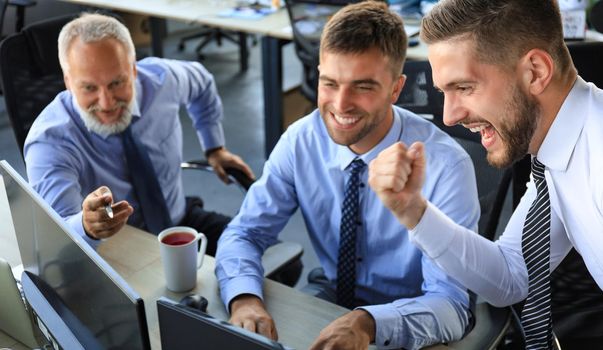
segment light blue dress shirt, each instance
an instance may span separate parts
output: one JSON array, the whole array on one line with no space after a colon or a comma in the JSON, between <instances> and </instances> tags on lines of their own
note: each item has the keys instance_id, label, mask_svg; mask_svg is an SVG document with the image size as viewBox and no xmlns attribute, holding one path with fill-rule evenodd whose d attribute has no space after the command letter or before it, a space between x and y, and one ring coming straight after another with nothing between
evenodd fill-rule
<instances>
[{"instance_id":1,"label":"light blue dress shirt","mask_svg":"<svg viewBox=\"0 0 603 350\"><path fill-rule=\"evenodd\" d=\"M301 209L311 241L327 277L335 287L341 214L345 183L350 174L344 170L357 156L367 164L386 148L399 141L409 145L418 140L425 143L427 155L427 176L422 194L456 222L470 229L475 229L480 215L474 171L470 158L457 143L431 123L403 109L393 107L395 117L391 129L382 141L366 154L356 155L348 147L335 144L329 136L318 110L293 124L282 136L265 165L262 177L251 187L238 214L224 232L219 242L216 267L223 301L227 306L236 295L249 293L262 297L262 277L261 256L266 248L276 242L278 234L296 210ZM458 339L464 334L468 321L468 295L465 289L446 275L408 241L408 233L367 185L368 169L361 172L361 179L365 186L360 188L360 215L363 219L357 234L357 284L356 297L372 304L361 308L369 311L376 321L376 344L382 348L399 348L416 349L430 344Z\"/></svg>"},{"instance_id":2,"label":"light blue dress shirt","mask_svg":"<svg viewBox=\"0 0 603 350\"><path fill-rule=\"evenodd\" d=\"M68 223L78 233L93 245L97 242L86 235L82 223L82 202L87 195L102 185L108 186L112 190L114 201L127 200L134 208L134 213L128 220L129 224L139 227L143 226L138 202L129 179L129 172L124 155L121 134L104 137L87 130L75 106L76 102L70 91L62 91L42 112L31 127L24 146L25 161L30 184ZM179 116L179 108L185 104L204 150L224 145L224 137L221 123L222 115L222 105L212 76L200 63L151 58L137 62L136 101L133 109L132 132L146 147L174 223L180 222L185 214L185 198L182 185L180 164L182 160L182 131Z\"/></svg>"}]
</instances>

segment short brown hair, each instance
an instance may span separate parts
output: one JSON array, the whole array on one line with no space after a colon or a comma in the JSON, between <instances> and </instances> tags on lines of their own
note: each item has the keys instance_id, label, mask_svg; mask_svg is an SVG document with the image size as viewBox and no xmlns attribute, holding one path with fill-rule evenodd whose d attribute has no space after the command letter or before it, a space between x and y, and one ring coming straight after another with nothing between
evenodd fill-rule
<instances>
[{"instance_id":1,"label":"short brown hair","mask_svg":"<svg viewBox=\"0 0 603 350\"><path fill-rule=\"evenodd\" d=\"M537 48L548 52L556 63L558 73L562 74L572 67L571 57L564 42L560 11L556 0L442 0L422 19L421 32L421 40L428 44L454 39L472 39L475 45L477 58L484 62L488 62L503 66L508 69L514 67L518 59L532 49Z\"/></svg>"},{"instance_id":2,"label":"short brown hair","mask_svg":"<svg viewBox=\"0 0 603 350\"><path fill-rule=\"evenodd\" d=\"M386 2L366 1L346 6L338 11L327 23L321 36L320 51L322 52L358 54L377 47L381 53L389 59L394 76L401 74L403 64L406 57L407 38L401 17L389 11Z\"/></svg>"}]
</instances>

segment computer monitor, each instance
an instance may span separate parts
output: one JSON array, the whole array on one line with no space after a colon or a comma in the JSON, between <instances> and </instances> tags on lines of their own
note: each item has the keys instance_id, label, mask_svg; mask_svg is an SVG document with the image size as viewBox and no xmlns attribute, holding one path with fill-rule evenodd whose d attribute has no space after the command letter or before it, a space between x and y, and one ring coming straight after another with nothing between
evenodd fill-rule
<instances>
[{"instance_id":1,"label":"computer monitor","mask_svg":"<svg viewBox=\"0 0 603 350\"><path fill-rule=\"evenodd\" d=\"M31 308L38 324L49 340L64 349L151 349L143 302L140 297L83 239L69 228L64 221L32 188L6 161L0 161L0 191L6 190L14 228L24 269L22 283L26 300Z\"/></svg>"},{"instance_id":2,"label":"computer monitor","mask_svg":"<svg viewBox=\"0 0 603 350\"><path fill-rule=\"evenodd\" d=\"M191 307L176 303L163 297L157 300L157 307L162 349L186 349L198 346L206 350L235 349L240 350L285 350L289 348L267 338L231 324L214 318L209 315Z\"/></svg>"}]
</instances>

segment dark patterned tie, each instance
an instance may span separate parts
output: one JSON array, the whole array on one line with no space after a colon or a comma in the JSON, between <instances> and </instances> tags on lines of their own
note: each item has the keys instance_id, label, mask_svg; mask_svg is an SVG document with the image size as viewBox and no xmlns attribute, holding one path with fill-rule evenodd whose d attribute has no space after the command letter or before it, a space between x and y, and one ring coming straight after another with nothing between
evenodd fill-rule
<instances>
[{"instance_id":1,"label":"dark patterned tie","mask_svg":"<svg viewBox=\"0 0 603 350\"><path fill-rule=\"evenodd\" d=\"M525 221L522 240L522 247L523 255L528 272L529 284L529 292L522 313L521 321L526 335L526 350L552 349L552 324L550 296L550 201L544 171L544 165L534 157L532 163L532 173L537 189L537 196L529 210Z\"/></svg>"},{"instance_id":2,"label":"dark patterned tie","mask_svg":"<svg viewBox=\"0 0 603 350\"><path fill-rule=\"evenodd\" d=\"M351 174L346 186L342 208L342 215L340 229L340 239L338 255L337 274L337 304L350 308L354 307L356 274L356 233L358 228L360 172L365 168L366 164L360 159L356 159L350 165Z\"/></svg>"},{"instance_id":3,"label":"dark patterned tie","mask_svg":"<svg viewBox=\"0 0 603 350\"><path fill-rule=\"evenodd\" d=\"M143 145L132 134L130 125L123 133L123 139L124 151L129 171L132 184L141 209L142 214L147 230L155 234L159 234L164 229L172 225L167 206L164 198L151 161Z\"/></svg>"}]
</instances>

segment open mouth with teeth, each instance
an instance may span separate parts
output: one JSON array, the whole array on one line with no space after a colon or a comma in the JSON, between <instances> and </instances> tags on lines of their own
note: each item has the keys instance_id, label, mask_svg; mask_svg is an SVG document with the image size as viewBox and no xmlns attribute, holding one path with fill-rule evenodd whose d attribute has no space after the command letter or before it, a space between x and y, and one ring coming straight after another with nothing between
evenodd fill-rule
<instances>
[{"instance_id":1,"label":"open mouth with teeth","mask_svg":"<svg viewBox=\"0 0 603 350\"><path fill-rule=\"evenodd\" d=\"M344 129L348 129L353 128L356 123L361 119L360 117L340 116L332 112L330 113L333 119L340 128Z\"/></svg>"},{"instance_id":2,"label":"open mouth with teeth","mask_svg":"<svg viewBox=\"0 0 603 350\"><path fill-rule=\"evenodd\" d=\"M497 133L496 129L489 123L485 123L481 122L483 123L479 123L461 124L472 132L476 133L480 132L481 136L482 145L487 149L493 145L496 141Z\"/></svg>"}]
</instances>

